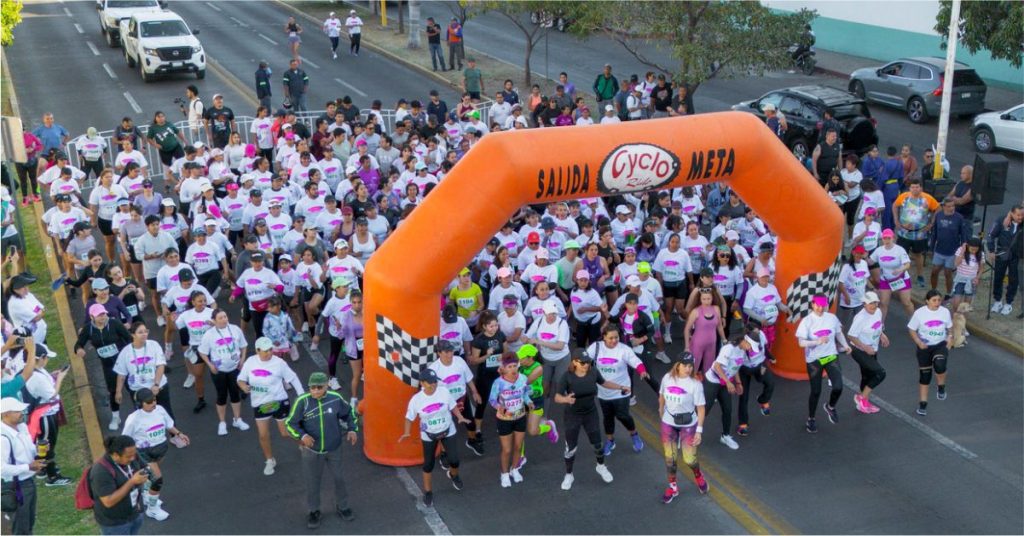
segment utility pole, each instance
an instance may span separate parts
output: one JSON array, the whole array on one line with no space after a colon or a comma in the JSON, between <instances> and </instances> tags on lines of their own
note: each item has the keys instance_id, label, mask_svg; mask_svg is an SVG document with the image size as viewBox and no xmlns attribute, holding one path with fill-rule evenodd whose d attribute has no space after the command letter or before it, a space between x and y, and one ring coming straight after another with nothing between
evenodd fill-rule
<instances>
[{"instance_id":1,"label":"utility pole","mask_svg":"<svg viewBox=\"0 0 1024 536\"><path fill-rule=\"evenodd\" d=\"M418 49L421 47L420 28L419 28L421 0L409 0L409 20L407 48L414 49Z\"/></svg>"},{"instance_id":2,"label":"utility pole","mask_svg":"<svg viewBox=\"0 0 1024 536\"><path fill-rule=\"evenodd\" d=\"M938 179L942 177L942 168L941 163L946 156L946 151L952 90L957 46L959 41L959 19L961 0L952 0L950 19L950 25L948 31L946 62L943 83L938 135L935 150L935 172L933 178Z\"/></svg>"}]
</instances>

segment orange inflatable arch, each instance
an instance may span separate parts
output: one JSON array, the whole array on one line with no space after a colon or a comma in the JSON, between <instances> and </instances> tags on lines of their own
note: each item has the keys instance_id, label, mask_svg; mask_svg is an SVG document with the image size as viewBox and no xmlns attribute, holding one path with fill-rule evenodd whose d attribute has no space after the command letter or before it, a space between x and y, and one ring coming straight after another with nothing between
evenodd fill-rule
<instances>
[{"instance_id":1,"label":"orange inflatable arch","mask_svg":"<svg viewBox=\"0 0 1024 536\"><path fill-rule=\"evenodd\" d=\"M576 128L547 128L496 133L484 136L372 257L365 272L365 398L360 405L365 418L365 454L376 463L398 466L422 463L421 447L414 441L396 442L401 433L407 402L418 387L418 371L433 359L440 321L439 298L444 287L466 266L507 219L522 205L725 181L756 211L778 237L776 285L794 314L788 322L780 318L774 350L777 374L798 380L806 377L803 354L794 337L796 321L808 311L812 294L836 295L843 220L840 210L808 172L756 116L741 112L723 112L676 118Z\"/></svg>"}]
</instances>

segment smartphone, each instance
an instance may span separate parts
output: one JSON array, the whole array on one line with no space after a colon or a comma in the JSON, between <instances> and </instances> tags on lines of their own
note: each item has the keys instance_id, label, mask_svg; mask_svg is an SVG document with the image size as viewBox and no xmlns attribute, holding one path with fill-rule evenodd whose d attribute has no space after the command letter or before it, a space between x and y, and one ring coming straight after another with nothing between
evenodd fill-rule
<instances>
[{"instance_id":1,"label":"smartphone","mask_svg":"<svg viewBox=\"0 0 1024 536\"><path fill-rule=\"evenodd\" d=\"M64 372L69 371L71 367L70 363L69 363L67 364L66 364L59 369L59 372L63 373Z\"/></svg>"}]
</instances>

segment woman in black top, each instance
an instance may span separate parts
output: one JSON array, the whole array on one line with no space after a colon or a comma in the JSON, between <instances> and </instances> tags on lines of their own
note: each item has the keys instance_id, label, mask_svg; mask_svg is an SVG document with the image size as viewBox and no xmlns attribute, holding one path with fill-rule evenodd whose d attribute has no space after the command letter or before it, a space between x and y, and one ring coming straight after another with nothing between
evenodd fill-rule
<instances>
[{"instance_id":1,"label":"woman in black top","mask_svg":"<svg viewBox=\"0 0 1024 536\"><path fill-rule=\"evenodd\" d=\"M145 303L145 296L143 288L134 279L126 278L124 271L120 266L114 265L107 268L107 280L110 286L110 291L112 296L116 296L121 299L131 316L131 320L125 324L130 326L130 323L141 320L141 310Z\"/></svg>"},{"instance_id":2,"label":"woman in black top","mask_svg":"<svg viewBox=\"0 0 1024 536\"><path fill-rule=\"evenodd\" d=\"M490 393L494 382L499 376L499 369L501 357L506 350L506 336L500 331L497 318L491 310L485 310L481 314L478 324L480 330L471 343L471 354L468 361L468 365L477 367L474 380L478 393ZM474 411L476 437L469 440L467 444L476 455L483 455L482 422L488 404L476 404Z\"/></svg>"},{"instance_id":3,"label":"woman in black top","mask_svg":"<svg viewBox=\"0 0 1024 536\"><path fill-rule=\"evenodd\" d=\"M117 320L110 317L105 308L101 305L89 312L90 322L80 330L74 347L78 359L84 359L86 355L85 346L90 343L96 351L101 364L108 393L112 416L108 429L112 431L117 431L121 423L119 411L120 406L116 399L117 375L113 369L117 357L121 350L132 341L131 335L125 326Z\"/></svg>"},{"instance_id":4,"label":"woman in black top","mask_svg":"<svg viewBox=\"0 0 1024 536\"><path fill-rule=\"evenodd\" d=\"M566 447L564 456L566 473L560 488L566 491L570 490L574 481L573 468L581 427L585 432L594 450L597 464L595 470L606 483L611 483L614 478L604 463L603 442L595 399L598 391L598 385L611 389L619 389L628 396L630 388L606 380L593 366L592 358L585 352L581 352L574 356L568 371L558 380L554 402L571 405L565 410L563 427Z\"/></svg>"}]
</instances>

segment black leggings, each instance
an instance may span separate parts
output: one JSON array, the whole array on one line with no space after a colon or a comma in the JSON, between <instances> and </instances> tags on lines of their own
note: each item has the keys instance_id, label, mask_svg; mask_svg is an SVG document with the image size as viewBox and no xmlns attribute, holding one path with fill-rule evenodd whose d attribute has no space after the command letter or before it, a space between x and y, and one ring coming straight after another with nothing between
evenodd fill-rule
<instances>
[{"instance_id":1,"label":"black leggings","mask_svg":"<svg viewBox=\"0 0 1024 536\"><path fill-rule=\"evenodd\" d=\"M220 269L215 269L202 274L199 274L197 278L200 285L204 287L211 295L218 291L223 277Z\"/></svg>"},{"instance_id":2,"label":"black leggings","mask_svg":"<svg viewBox=\"0 0 1024 536\"><path fill-rule=\"evenodd\" d=\"M328 365L328 372L331 377L337 377L337 363L343 352L343 340L337 338L332 335L329 335L330 341L330 348L327 361Z\"/></svg>"},{"instance_id":3,"label":"black leggings","mask_svg":"<svg viewBox=\"0 0 1024 536\"><path fill-rule=\"evenodd\" d=\"M869 355L861 349L854 347L852 351L852 356L855 361L859 365L861 374L860 388L863 392L864 387L869 387L873 390L886 378L886 372L882 366L878 362L877 355Z\"/></svg>"},{"instance_id":4,"label":"black leggings","mask_svg":"<svg viewBox=\"0 0 1024 536\"><path fill-rule=\"evenodd\" d=\"M570 408L564 412L563 424L564 436L566 444L564 456L566 474L572 474L581 427L584 430L594 450L597 464L604 465L603 442L599 428L598 415L596 408L585 414L578 414Z\"/></svg>"},{"instance_id":5,"label":"black leggings","mask_svg":"<svg viewBox=\"0 0 1024 536\"><path fill-rule=\"evenodd\" d=\"M709 415L717 399L721 406L722 420L722 435L731 435L731 426L732 396L728 391L726 386L706 379L704 381L704 392L706 404L706 415Z\"/></svg>"},{"instance_id":6,"label":"black leggings","mask_svg":"<svg viewBox=\"0 0 1024 536\"><path fill-rule=\"evenodd\" d=\"M576 324L575 337L577 348L588 348L590 344L601 340L601 325L600 318L594 323L587 323L577 320Z\"/></svg>"},{"instance_id":7,"label":"black leggings","mask_svg":"<svg viewBox=\"0 0 1024 536\"><path fill-rule=\"evenodd\" d=\"M731 323L733 319L733 316L731 308L735 299L733 296L723 296L726 304L725 311L725 315L724 332L727 339L730 335Z\"/></svg>"},{"instance_id":8,"label":"black leggings","mask_svg":"<svg viewBox=\"0 0 1024 536\"><path fill-rule=\"evenodd\" d=\"M424 461L422 467L423 473L431 473L434 468L436 459L438 455L437 448L439 443L442 445L444 454L450 467L454 469L458 468L460 463L458 455L456 435L454 434L439 440L422 440L423 454Z\"/></svg>"},{"instance_id":9,"label":"black leggings","mask_svg":"<svg viewBox=\"0 0 1024 536\"><path fill-rule=\"evenodd\" d=\"M494 382L499 376L497 369L490 369L482 365L478 367L477 374L474 380L478 391L483 398L485 393L489 396ZM474 419L482 419L489 404L485 403L475 405L474 412Z\"/></svg>"},{"instance_id":10,"label":"black leggings","mask_svg":"<svg viewBox=\"0 0 1024 536\"><path fill-rule=\"evenodd\" d=\"M103 368L103 373L109 397L109 401L112 413L116 415L119 411L120 407L116 400L117 384L117 375L113 368L116 361L116 356L111 358L98 358Z\"/></svg>"},{"instance_id":11,"label":"black leggings","mask_svg":"<svg viewBox=\"0 0 1024 536\"><path fill-rule=\"evenodd\" d=\"M353 53L358 54L360 50L361 37L361 33L355 34L350 35L350 52Z\"/></svg>"},{"instance_id":12,"label":"black leggings","mask_svg":"<svg viewBox=\"0 0 1024 536\"><path fill-rule=\"evenodd\" d=\"M754 380L762 384L762 392L757 398L758 404L765 404L771 401L774 389L774 377L770 369L764 364L755 367L741 367L739 370L739 376L741 380L743 391L739 397L738 422L741 426L749 423L748 409L748 405L750 394L751 380Z\"/></svg>"},{"instance_id":13,"label":"black leggings","mask_svg":"<svg viewBox=\"0 0 1024 536\"><path fill-rule=\"evenodd\" d=\"M630 413L629 406L630 397L623 397L621 398L609 400L599 399L603 420L603 426L605 434L610 436L614 434L615 424L617 418L632 435L636 430L635 422Z\"/></svg>"},{"instance_id":14,"label":"black leggings","mask_svg":"<svg viewBox=\"0 0 1024 536\"><path fill-rule=\"evenodd\" d=\"M263 332L263 326L265 318L269 312L265 311L260 311L250 310L250 312L252 319L254 331L258 336L262 336Z\"/></svg>"},{"instance_id":15,"label":"black leggings","mask_svg":"<svg viewBox=\"0 0 1024 536\"><path fill-rule=\"evenodd\" d=\"M827 372L831 386L831 392L829 398L829 406L835 408L836 404L842 393L843 387L843 381L841 368L838 358L823 366L816 360L806 364L809 380L811 390L808 402L808 418L814 418L822 389L822 380L823 372Z\"/></svg>"},{"instance_id":16,"label":"black leggings","mask_svg":"<svg viewBox=\"0 0 1024 536\"><path fill-rule=\"evenodd\" d=\"M229 372L223 372L219 371L215 374L212 374L212 380L217 394L216 401L216 405L221 406L225 406L229 397L232 404L240 402L240 390L237 381L239 370L237 369Z\"/></svg>"},{"instance_id":17,"label":"black leggings","mask_svg":"<svg viewBox=\"0 0 1024 536\"><path fill-rule=\"evenodd\" d=\"M18 173L23 198L33 194L38 191L37 170L37 159L34 159L27 163L16 165Z\"/></svg>"},{"instance_id":18,"label":"black leggings","mask_svg":"<svg viewBox=\"0 0 1024 536\"><path fill-rule=\"evenodd\" d=\"M46 438L49 442L49 449L45 458L46 463L45 470L47 477L53 478L60 474L59 467L55 461L56 450L58 443L58 435L59 427L57 423L57 414L52 415L45 416L40 419L40 427L39 438Z\"/></svg>"}]
</instances>

